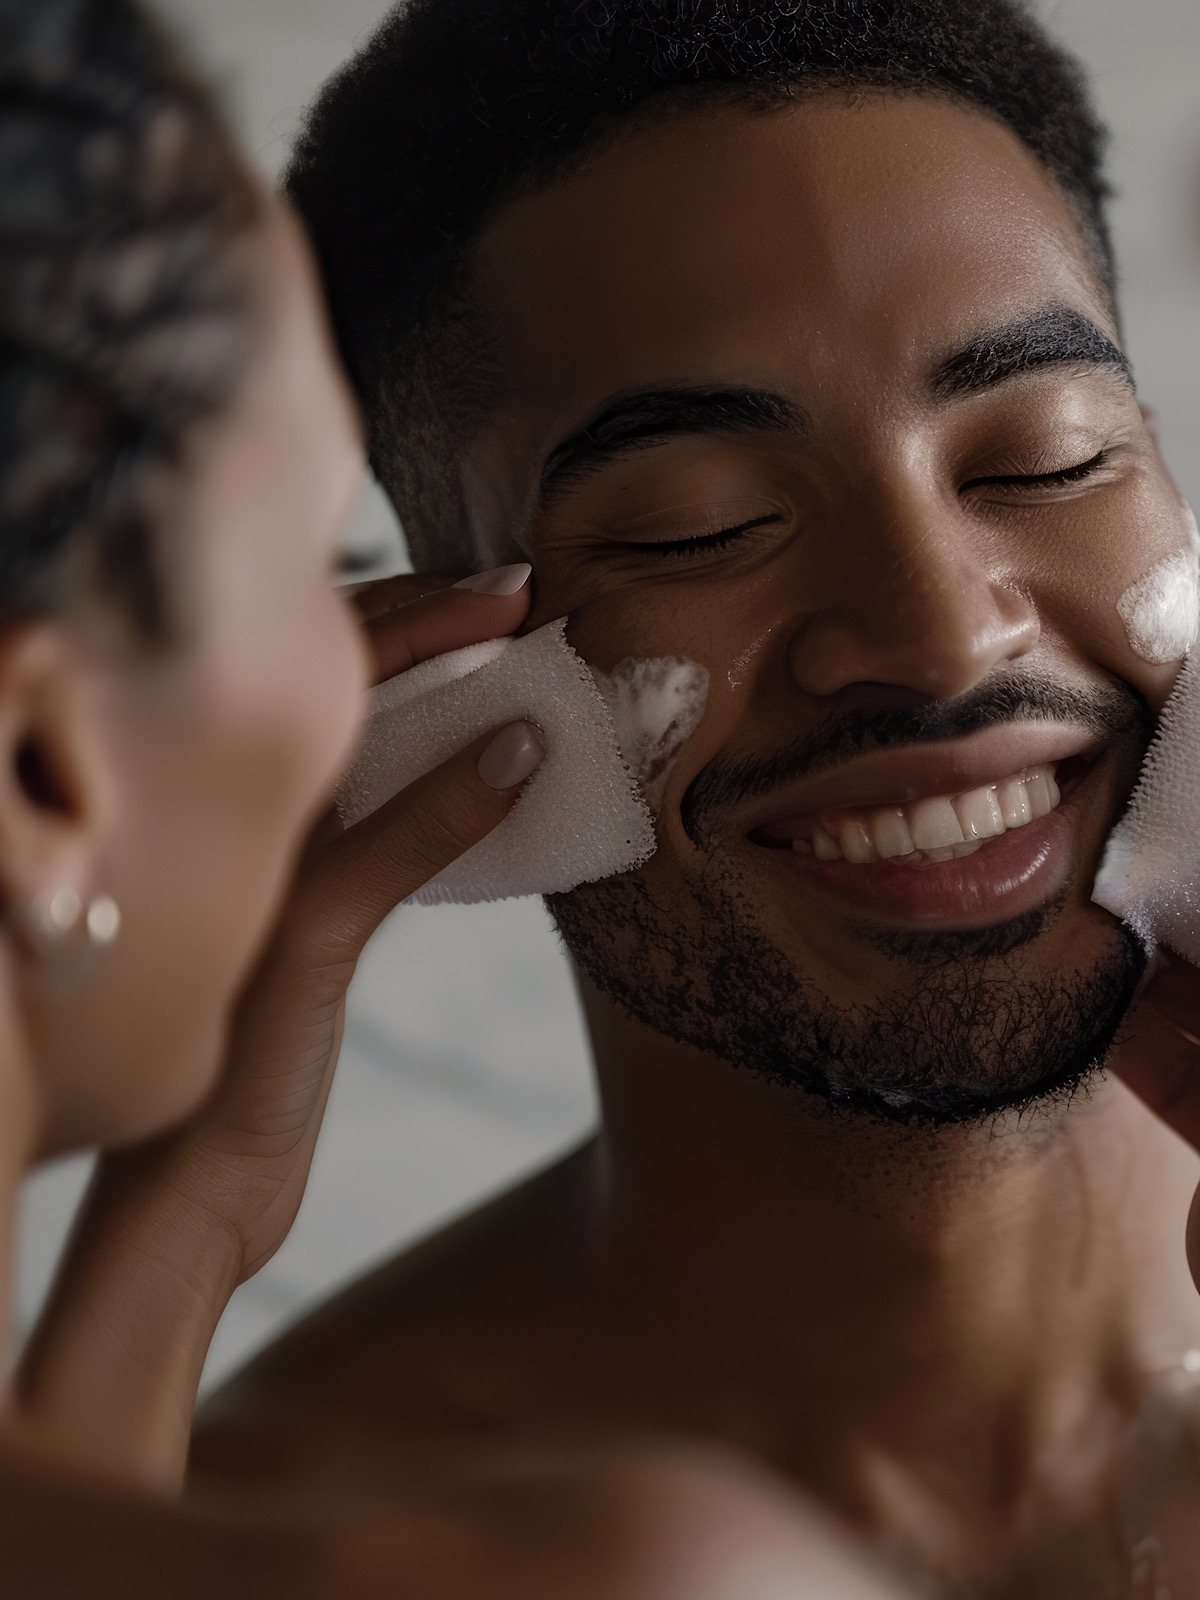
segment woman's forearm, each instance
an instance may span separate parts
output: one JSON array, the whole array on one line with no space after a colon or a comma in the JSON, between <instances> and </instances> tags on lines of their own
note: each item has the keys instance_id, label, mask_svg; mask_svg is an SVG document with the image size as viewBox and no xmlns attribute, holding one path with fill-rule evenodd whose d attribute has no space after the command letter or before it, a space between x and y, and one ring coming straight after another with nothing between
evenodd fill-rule
<instances>
[{"instance_id":1,"label":"woman's forearm","mask_svg":"<svg viewBox=\"0 0 1200 1600\"><path fill-rule=\"evenodd\" d=\"M178 1188L175 1204L168 1199L172 1185L158 1181L151 1165L171 1158L152 1149L107 1159L99 1168L53 1290L18 1372L15 1422L41 1450L70 1463L159 1492L177 1494L182 1483L197 1388L212 1335L242 1272L242 1241L223 1219Z\"/></svg>"}]
</instances>

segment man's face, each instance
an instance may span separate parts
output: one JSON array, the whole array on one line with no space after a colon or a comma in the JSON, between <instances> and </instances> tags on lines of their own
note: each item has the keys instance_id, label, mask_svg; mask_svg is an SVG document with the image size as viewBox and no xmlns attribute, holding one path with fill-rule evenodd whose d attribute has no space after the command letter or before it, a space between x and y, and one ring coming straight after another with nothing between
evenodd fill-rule
<instances>
[{"instance_id":1,"label":"man's face","mask_svg":"<svg viewBox=\"0 0 1200 1600\"><path fill-rule=\"evenodd\" d=\"M935 99L870 94L855 101L829 94L776 112L704 109L618 139L568 182L505 207L481 241L476 264L511 390L464 467L478 538L520 529L536 569L534 627L567 612L575 648L605 671L627 657L689 657L711 675L705 716L673 767L659 811L660 850L640 872L564 895L553 908L577 957L600 988L666 1035L853 1104L936 1118L971 1116L1071 1080L1103 1053L1141 967L1128 935L1089 899L1094 870L1176 666L1150 664L1132 650L1116 603L1129 586L1191 539L1188 516L1149 437L1117 350L1113 317L1067 203L1023 145L984 115Z\"/></svg>"}]
</instances>

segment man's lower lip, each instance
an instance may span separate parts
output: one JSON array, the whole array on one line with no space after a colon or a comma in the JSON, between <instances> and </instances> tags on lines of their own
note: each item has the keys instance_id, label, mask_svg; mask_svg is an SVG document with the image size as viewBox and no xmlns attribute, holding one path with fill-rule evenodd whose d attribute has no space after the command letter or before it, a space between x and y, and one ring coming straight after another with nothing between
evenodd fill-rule
<instances>
[{"instance_id":1,"label":"man's lower lip","mask_svg":"<svg viewBox=\"0 0 1200 1600\"><path fill-rule=\"evenodd\" d=\"M971 856L936 864L908 865L892 860L859 866L846 860L829 862L786 849L771 851L780 867L833 894L857 911L892 923L934 929L965 929L1007 920L1032 910L1058 893L1069 874L1073 854L1071 838L1077 807L1066 801L1047 816L989 841Z\"/></svg>"},{"instance_id":2,"label":"man's lower lip","mask_svg":"<svg viewBox=\"0 0 1200 1600\"><path fill-rule=\"evenodd\" d=\"M823 861L810 854L759 844L755 848L785 872L849 911L889 926L929 931L969 930L1003 922L1034 911L1057 896L1069 879L1097 851L1101 838L1113 822L1114 780L1119 780L1123 763L1119 750L1100 758L1061 765L1062 799L1048 815L983 843L975 853L942 863L888 860L862 865L847 860Z\"/></svg>"}]
</instances>

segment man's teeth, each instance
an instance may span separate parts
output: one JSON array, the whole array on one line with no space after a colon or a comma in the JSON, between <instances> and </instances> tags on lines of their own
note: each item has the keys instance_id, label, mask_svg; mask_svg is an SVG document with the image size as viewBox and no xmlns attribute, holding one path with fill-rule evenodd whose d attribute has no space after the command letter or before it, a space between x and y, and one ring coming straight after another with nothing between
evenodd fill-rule
<instances>
[{"instance_id":1,"label":"man's teeth","mask_svg":"<svg viewBox=\"0 0 1200 1600\"><path fill-rule=\"evenodd\" d=\"M1043 817L1058 805L1060 797L1053 766L1038 766L994 784L955 795L921 799L902 807L879 808L836 817L829 814L813 824L810 838L795 838L793 847L827 861L843 859L858 864L919 855L922 859L939 862L972 854L984 841Z\"/></svg>"}]
</instances>

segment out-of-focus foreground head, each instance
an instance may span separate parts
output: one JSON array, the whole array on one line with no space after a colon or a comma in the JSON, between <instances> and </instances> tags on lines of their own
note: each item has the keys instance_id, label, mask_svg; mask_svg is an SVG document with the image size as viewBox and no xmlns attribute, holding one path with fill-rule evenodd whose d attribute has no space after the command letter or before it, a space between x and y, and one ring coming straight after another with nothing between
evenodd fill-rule
<instances>
[{"instance_id":1,"label":"out-of-focus foreground head","mask_svg":"<svg viewBox=\"0 0 1200 1600\"><path fill-rule=\"evenodd\" d=\"M331 582L342 525L359 487L362 465L355 418L330 351L304 251L291 221L264 194L241 160L214 105L155 24L128 0L0 0L0 874L7 958L31 1052L40 1149L137 1137L190 1110L211 1084L226 1012L269 918L302 830L322 802L353 732L364 671L356 631Z\"/></svg>"}]
</instances>

